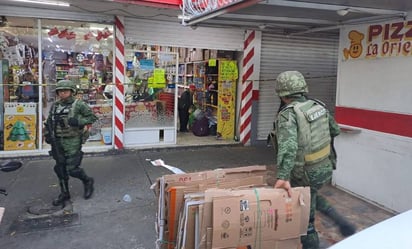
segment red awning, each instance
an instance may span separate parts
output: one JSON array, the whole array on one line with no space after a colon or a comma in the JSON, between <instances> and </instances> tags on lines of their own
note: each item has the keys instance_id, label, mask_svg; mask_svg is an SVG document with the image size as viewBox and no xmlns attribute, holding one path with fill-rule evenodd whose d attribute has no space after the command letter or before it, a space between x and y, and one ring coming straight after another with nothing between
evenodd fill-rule
<instances>
[{"instance_id":1,"label":"red awning","mask_svg":"<svg viewBox=\"0 0 412 249\"><path fill-rule=\"evenodd\" d=\"M142 5L154 7L172 8L176 8L178 7L182 4L182 0L114 0L114 2Z\"/></svg>"}]
</instances>

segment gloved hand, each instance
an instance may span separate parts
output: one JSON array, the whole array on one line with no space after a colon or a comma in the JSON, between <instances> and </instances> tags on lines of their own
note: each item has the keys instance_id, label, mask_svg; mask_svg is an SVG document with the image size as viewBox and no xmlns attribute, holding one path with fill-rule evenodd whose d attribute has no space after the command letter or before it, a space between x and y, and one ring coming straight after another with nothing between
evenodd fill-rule
<instances>
[{"instance_id":1,"label":"gloved hand","mask_svg":"<svg viewBox=\"0 0 412 249\"><path fill-rule=\"evenodd\" d=\"M80 123L78 119L71 117L70 119L69 117L68 124L71 126L76 127L80 126Z\"/></svg>"}]
</instances>

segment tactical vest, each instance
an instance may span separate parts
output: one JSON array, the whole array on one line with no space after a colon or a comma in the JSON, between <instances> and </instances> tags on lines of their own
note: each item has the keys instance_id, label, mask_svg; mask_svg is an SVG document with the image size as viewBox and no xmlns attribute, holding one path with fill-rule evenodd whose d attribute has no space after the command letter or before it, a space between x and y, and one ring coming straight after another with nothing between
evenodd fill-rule
<instances>
[{"instance_id":1,"label":"tactical vest","mask_svg":"<svg viewBox=\"0 0 412 249\"><path fill-rule=\"evenodd\" d=\"M287 106L293 108L296 114L298 127L298 141L297 164L304 165L313 165L323 160L329 156L331 139L330 135L328 113L327 109L319 103L313 100L308 100L304 102L293 102Z\"/></svg>"},{"instance_id":2,"label":"tactical vest","mask_svg":"<svg viewBox=\"0 0 412 249\"><path fill-rule=\"evenodd\" d=\"M73 127L68 124L68 119L74 117L74 111L78 100L76 99L71 105L67 105L57 104L56 103L52 106L53 110L52 115L52 120L54 125L55 135L57 137L74 137L82 135L83 131L84 130L77 127Z\"/></svg>"}]
</instances>

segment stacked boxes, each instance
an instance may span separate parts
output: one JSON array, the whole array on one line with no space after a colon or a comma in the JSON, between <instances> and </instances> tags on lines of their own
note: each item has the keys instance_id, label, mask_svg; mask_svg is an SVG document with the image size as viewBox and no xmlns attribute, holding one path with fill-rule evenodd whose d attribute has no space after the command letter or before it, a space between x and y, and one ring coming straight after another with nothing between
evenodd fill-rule
<instances>
[{"instance_id":1,"label":"stacked boxes","mask_svg":"<svg viewBox=\"0 0 412 249\"><path fill-rule=\"evenodd\" d=\"M231 60L235 59L235 52L233 51L219 50L212 49L190 48L180 48L178 49L179 55L179 63L183 63L200 61L212 59L224 59Z\"/></svg>"},{"instance_id":2,"label":"stacked boxes","mask_svg":"<svg viewBox=\"0 0 412 249\"><path fill-rule=\"evenodd\" d=\"M282 249L296 249L300 247L300 236L306 233L309 218L310 196L309 188L294 188L292 198L287 197L286 191L267 186L268 172L266 166L246 166L248 167L230 168L192 173L163 176L156 181L156 193L158 197L158 209L156 226L158 235L157 248L166 249L183 248L187 249L194 248L204 249L223 248L235 249L239 248Z\"/></svg>"}]
</instances>

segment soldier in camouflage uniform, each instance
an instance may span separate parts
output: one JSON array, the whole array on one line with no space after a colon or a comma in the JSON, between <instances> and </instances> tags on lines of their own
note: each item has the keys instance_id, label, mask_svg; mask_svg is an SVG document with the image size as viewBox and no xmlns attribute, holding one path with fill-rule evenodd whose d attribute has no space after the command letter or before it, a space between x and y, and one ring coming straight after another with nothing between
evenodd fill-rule
<instances>
[{"instance_id":1,"label":"soldier in camouflage uniform","mask_svg":"<svg viewBox=\"0 0 412 249\"><path fill-rule=\"evenodd\" d=\"M301 236L301 241L304 249L319 249L319 238L314 226L315 222L315 211L317 207L324 213L335 218L341 218L342 224L338 224L345 235L349 235L355 233L355 228L339 215L335 211L324 198L318 195L318 190L331 179L333 168L333 161L334 153L331 153L331 145L332 139L340 133L340 129L323 104L315 100L307 99L305 95L308 91L306 82L302 74L296 71L287 71L280 74L277 78L276 91L279 96L285 105L278 113L276 125L277 155L277 180L275 184L275 188L284 188L291 195L291 187L304 186L309 186L311 194L311 202L309 224L306 236Z\"/></svg>"},{"instance_id":2,"label":"soldier in camouflage uniform","mask_svg":"<svg viewBox=\"0 0 412 249\"><path fill-rule=\"evenodd\" d=\"M86 175L85 171L80 167L83 156L82 145L87 138L87 127L98 119L94 114L89 106L84 102L75 98L76 91L76 87L72 81L68 80L62 80L57 83L56 92L59 98L52 106L45 124L47 128L45 134L46 142L52 145L52 155L56 162L54 170L58 178L61 192L57 199L52 202L53 206L65 206L66 202L70 200L70 195L68 181L70 176L80 179L84 186L84 198L88 199L92 196L94 189L94 179Z\"/></svg>"}]
</instances>

